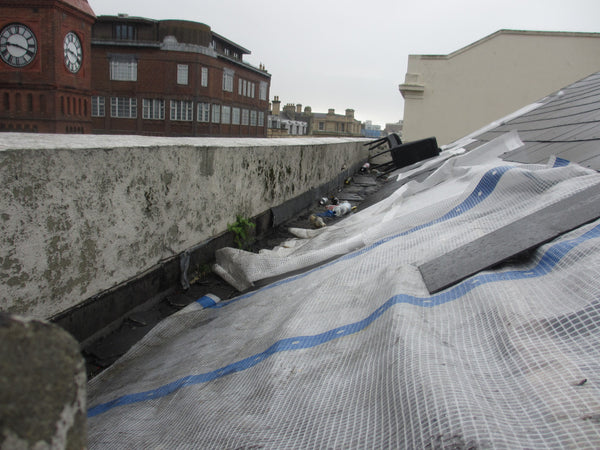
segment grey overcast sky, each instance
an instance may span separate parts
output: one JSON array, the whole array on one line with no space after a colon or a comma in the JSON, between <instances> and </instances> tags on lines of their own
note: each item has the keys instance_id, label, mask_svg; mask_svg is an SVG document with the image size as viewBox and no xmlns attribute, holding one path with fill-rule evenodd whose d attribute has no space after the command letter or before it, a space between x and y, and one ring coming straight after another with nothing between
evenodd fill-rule
<instances>
[{"instance_id":1,"label":"grey overcast sky","mask_svg":"<svg viewBox=\"0 0 600 450\"><path fill-rule=\"evenodd\" d=\"M448 54L501 29L548 31L600 32L600 0L369 0L304 0L300 2L282 2L270 0L229 0L209 1L169 0L165 1L129 0L87 0L97 16L122 13L154 19L181 19L206 23L213 31L252 51L243 59L256 66L263 62L271 76L270 100L277 95L283 104L292 103L312 107L313 112L326 112L330 107L343 114L346 108L354 109L356 118L362 121L369 120L384 127L386 122L395 122L403 117L403 100L397 86L404 81L409 54Z\"/></svg>"}]
</instances>

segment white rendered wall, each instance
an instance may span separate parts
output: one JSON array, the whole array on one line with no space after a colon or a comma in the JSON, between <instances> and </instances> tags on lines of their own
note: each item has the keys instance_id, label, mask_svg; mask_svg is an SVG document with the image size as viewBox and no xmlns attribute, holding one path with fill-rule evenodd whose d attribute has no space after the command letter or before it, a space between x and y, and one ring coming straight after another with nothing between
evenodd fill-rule
<instances>
[{"instance_id":1,"label":"white rendered wall","mask_svg":"<svg viewBox=\"0 0 600 450\"><path fill-rule=\"evenodd\" d=\"M210 138L154 138L137 136L45 135L2 133L0 144L0 310L41 318L50 317L110 288L133 278L159 263L225 231L228 223L233 223L237 214L252 217L335 178L343 169L366 159L368 154L363 140L334 138L240 139Z\"/></svg>"},{"instance_id":2,"label":"white rendered wall","mask_svg":"<svg viewBox=\"0 0 600 450\"><path fill-rule=\"evenodd\" d=\"M436 136L440 145L449 143L495 120L511 113L595 72L600 71L600 34L525 32L503 30L449 55L410 55L405 83L399 87L405 96L403 138L407 141Z\"/></svg>"}]
</instances>

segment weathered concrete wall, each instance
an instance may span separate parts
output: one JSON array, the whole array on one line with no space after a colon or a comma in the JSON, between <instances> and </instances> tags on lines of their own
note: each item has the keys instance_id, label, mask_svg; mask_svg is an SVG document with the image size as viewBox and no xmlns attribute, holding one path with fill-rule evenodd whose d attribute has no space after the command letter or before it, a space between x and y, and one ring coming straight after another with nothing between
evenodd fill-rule
<instances>
[{"instance_id":1,"label":"weathered concrete wall","mask_svg":"<svg viewBox=\"0 0 600 450\"><path fill-rule=\"evenodd\" d=\"M0 449L86 449L86 378L85 365L77 340L57 326L41 321L0 313L0 399Z\"/></svg>"},{"instance_id":2,"label":"weathered concrete wall","mask_svg":"<svg viewBox=\"0 0 600 450\"><path fill-rule=\"evenodd\" d=\"M237 214L252 217L335 177L345 168L366 159L368 154L363 140L335 138L273 139L159 138L135 136L91 136L39 135L2 133L0 143L0 310L40 318L48 318L100 293L137 276L158 263L225 231L228 223L234 222Z\"/></svg>"}]
</instances>

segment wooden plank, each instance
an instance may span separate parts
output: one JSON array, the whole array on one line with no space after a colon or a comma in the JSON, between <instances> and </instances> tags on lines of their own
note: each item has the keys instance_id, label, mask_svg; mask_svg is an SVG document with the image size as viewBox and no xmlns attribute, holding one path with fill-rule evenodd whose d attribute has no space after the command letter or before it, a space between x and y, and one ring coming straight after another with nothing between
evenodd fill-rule
<instances>
[{"instance_id":1,"label":"wooden plank","mask_svg":"<svg viewBox=\"0 0 600 450\"><path fill-rule=\"evenodd\" d=\"M504 261L518 254L547 242L564 233L600 217L600 184L585 189L571 196L504 226L434 259L421 264L419 268L429 292L433 294L454 284L474 274Z\"/></svg>"}]
</instances>

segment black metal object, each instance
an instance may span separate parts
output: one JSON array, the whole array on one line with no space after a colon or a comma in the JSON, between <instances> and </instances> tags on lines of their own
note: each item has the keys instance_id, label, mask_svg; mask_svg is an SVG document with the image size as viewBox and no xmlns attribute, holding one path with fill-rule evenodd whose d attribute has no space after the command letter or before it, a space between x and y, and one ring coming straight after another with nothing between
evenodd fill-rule
<instances>
[{"instance_id":1,"label":"black metal object","mask_svg":"<svg viewBox=\"0 0 600 450\"><path fill-rule=\"evenodd\" d=\"M404 167L426 159L428 159L439 155L440 151L435 137L432 137L424 139L410 142L394 147L390 150L394 164L396 169Z\"/></svg>"},{"instance_id":2,"label":"black metal object","mask_svg":"<svg viewBox=\"0 0 600 450\"><path fill-rule=\"evenodd\" d=\"M391 145L389 140L387 141L391 148L370 157L371 159L386 153L391 153L392 161L376 165L372 165L371 168L376 168L384 173L387 173L392 171L439 155L440 151L435 137L431 137L424 139L401 144ZM381 144L386 141L382 141L390 136L379 140ZM371 147L371 149L376 147Z\"/></svg>"},{"instance_id":3,"label":"black metal object","mask_svg":"<svg viewBox=\"0 0 600 450\"><path fill-rule=\"evenodd\" d=\"M365 146L369 145L369 150L376 148L386 143L389 149L402 144L401 139L397 133L392 133L384 137L364 144ZM378 155L373 155L376 156Z\"/></svg>"}]
</instances>

